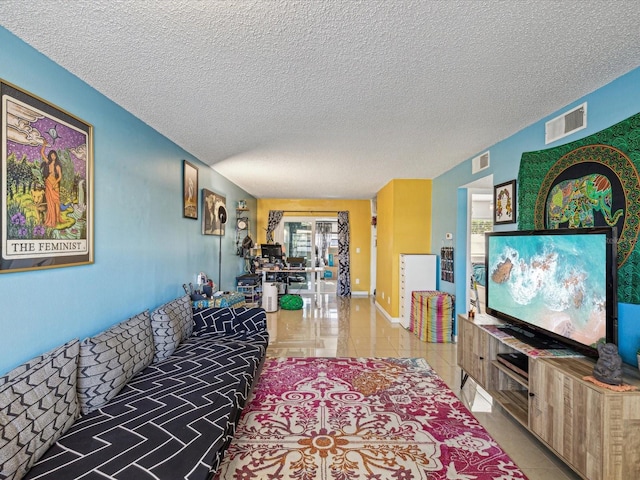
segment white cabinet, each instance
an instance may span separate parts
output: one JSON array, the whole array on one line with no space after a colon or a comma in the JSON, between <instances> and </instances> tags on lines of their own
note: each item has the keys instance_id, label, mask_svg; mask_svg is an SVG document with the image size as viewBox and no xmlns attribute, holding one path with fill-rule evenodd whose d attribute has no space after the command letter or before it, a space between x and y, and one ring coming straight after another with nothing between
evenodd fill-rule
<instances>
[{"instance_id":1,"label":"white cabinet","mask_svg":"<svg viewBox=\"0 0 640 480\"><path fill-rule=\"evenodd\" d=\"M399 265L400 271L399 276L400 322L404 328L408 328L410 324L411 304L413 291L431 291L436 290L436 268L437 262L436 255L432 254L400 254L400 260Z\"/></svg>"}]
</instances>

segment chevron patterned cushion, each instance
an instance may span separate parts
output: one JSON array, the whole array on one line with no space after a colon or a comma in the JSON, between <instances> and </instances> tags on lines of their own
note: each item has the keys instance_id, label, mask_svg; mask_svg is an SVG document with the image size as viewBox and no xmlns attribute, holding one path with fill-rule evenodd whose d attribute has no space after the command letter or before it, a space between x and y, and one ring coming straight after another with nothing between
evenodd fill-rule
<instances>
[{"instance_id":1,"label":"chevron patterned cushion","mask_svg":"<svg viewBox=\"0 0 640 480\"><path fill-rule=\"evenodd\" d=\"M261 308L240 308L235 309L236 319L236 332L260 332L267 329L267 322L266 311Z\"/></svg>"},{"instance_id":2,"label":"chevron patterned cushion","mask_svg":"<svg viewBox=\"0 0 640 480\"><path fill-rule=\"evenodd\" d=\"M78 373L78 397L83 415L104 405L119 392L128 380L152 362L154 351L154 345L149 314L147 310L93 337L85 339L80 345Z\"/></svg>"},{"instance_id":3,"label":"chevron patterned cushion","mask_svg":"<svg viewBox=\"0 0 640 480\"><path fill-rule=\"evenodd\" d=\"M76 391L77 367L79 344L77 339L35 358L8 373L0 379L0 479L21 479L27 471L63 433L67 431L78 417L80 411Z\"/></svg>"},{"instance_id":4,"label":"chevron patterned cushion","mask_svg":"<svg viewBox=\"0 0 640 480\"><path fill-rule=\"evenodd\" d=\"M194 330L194 335L200 335L205 332L220 333L228 333L233 332L233 321L234 317L232 308L227 307L219 308L213 307L211 308L195 309L193 315L195 325Z\"/></svg>"},{"instance_id":5,"label":"chevron patterned cushion","mask_svg":"<svg viewBox=\"0 0 640 480\"><path fill-rule=\"evenodd\" d=\"M190 337L193 331L193 317L190 297L186 295L161 306L151 314L151 321L155 346L154 362L166 359L171 355L182 341Z\"/></svg>"},{"instance_id":6,"label":"chevron patterned cushion","mask_svg":"<svg viewBox=\"0 0 640 480\"><path fill-rule=\"evenodd\" d=\"M194 325L194 335L200 336L207 333L234 333L246 331L251 332L258 332L266 329L266 313L264 309L252 307L241 307L237 308L216 308L196 309L193 314Z\"/></svg>"},{"instance_id":7,"label":"chevron patterned cushion","mask_svg":"<svg viewBox=\"0 0 640 480\"><path fill-rule=\"evenodd\" d=\"M194 326L193 321L193 312L190 297L188 296L184 296L169 303L165 309L171 315L175 315L180 325L183 332L183 340L190 337L192 335Z\"/></svg>"}]
</instances>

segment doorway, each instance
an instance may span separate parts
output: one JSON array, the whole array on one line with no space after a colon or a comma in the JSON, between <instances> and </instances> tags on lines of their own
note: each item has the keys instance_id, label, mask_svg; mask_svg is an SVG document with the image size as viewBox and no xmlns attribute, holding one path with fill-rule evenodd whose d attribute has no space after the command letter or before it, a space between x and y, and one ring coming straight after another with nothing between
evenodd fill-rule
<instances>
[{"instance_id":1,"label":"doorway","mask_svg":"<svg viewBox=\"0 0 640 480\"><path fill-rule=\"evenodd\" d=\"M285 217L282 221L281 239L277 239L285 248L285 253L289 263L306 267L321 267L325 270L320 273L299 272L290 274L289 283L289 293L311 293L315 292L335 294L337 290L338 262L338 226L337 217ZM276 237L278 237L281 229L276 229Z\"/></svg>"},{"instance_id":2,"label":"doorway","mask_svg":"<svg viewBox=\"0 0 640 480\"><path fill-rule=\"evenodd\" d=\"M477 312L485 313L485 289L486 275L484 261L485 254L484 233L493 230L493 175L489 175L462 187L467 189L466 261L465 294L465 304L467 309L473 308Z\"/></svg>"},{"instance_id":3,"label":"doorway","mask_svg":"<svg viewBox=\"0 0 640 480\"><path fill-rule=\"evenodd\" d=\"M470 307L473 307L479 313L485 312L485 289L486 281L485 258L485 232L489 232L493 230L493 197L491 193L472 193L471 198L471 218L469 242L471 268L469 273L470 283Z\"/></svg>"}]
</instances>

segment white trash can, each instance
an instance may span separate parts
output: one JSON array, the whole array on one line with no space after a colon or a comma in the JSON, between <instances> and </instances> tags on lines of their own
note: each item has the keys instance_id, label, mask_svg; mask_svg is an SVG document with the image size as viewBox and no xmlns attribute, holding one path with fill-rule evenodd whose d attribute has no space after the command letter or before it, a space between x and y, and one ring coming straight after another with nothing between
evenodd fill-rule
<instances>
[{"instance_id":1,"label":"white trash can","mask_svg":"<svg viewBox=\"0 0 640 480\"><path fill-rule=\"evenodd\" d=\"M265 283L262 288L262 308L267 312L274 312L278 310L278 288L276 283Z\"/></svg>"}]
</instances>

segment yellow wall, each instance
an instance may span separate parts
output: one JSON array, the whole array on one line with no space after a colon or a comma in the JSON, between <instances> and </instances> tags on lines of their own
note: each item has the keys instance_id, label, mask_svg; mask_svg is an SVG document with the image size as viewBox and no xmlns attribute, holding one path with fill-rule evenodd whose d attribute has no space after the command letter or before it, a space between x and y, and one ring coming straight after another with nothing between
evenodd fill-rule
<instances>
[{"instance_id":1,"label":"yellow wall","mask_svg":"<svg viewBox=\"0 0 640 480\"><path fill-rule=\"evenodd\" d=\"M264 243L266 239L266 233L268 214L269 210L283 210L286 216L326 216L326 211L349 211L350 232L351 286L352 292L369 292L371 280L370 270L371 258L371 206L369 200L340 200L318 199L257 199L257 244ZM290 210L297 210L312 211L309 213L289 213ZM356 279L359 279L360 283L356 284ZM321 212L316 215L314 211ZM358 248L360 253L356 253Z\"/></svg>"},{"instance_id":2,"label":"yellow wall","mask_svg":"<svg viewBox=\"0 0 640 480\"><path fill-rule=\"evenodd\" d=\"M398 273L397 269L393 269L394 233L394 225L393 221L394 215L394 182L390 182L377 193L377 231L376 284L376 301L391 315L392 308L391 301L394 295L389 295L392 290L392 285L397 284Z\"/></svg>"},{"instance_id":3,"label":"yellow wall","mask_svg":"<svg viewBox=\"0 0 640 480\"><path fill-rule=\"evenodd\" d=\"M377 193L377 248L376 271L376 302L393 318L399 317L399 254L404 253L431 253L431 205L432 181L419 179L396 179L391 181Z\"/></svg>"}]
</instances>

